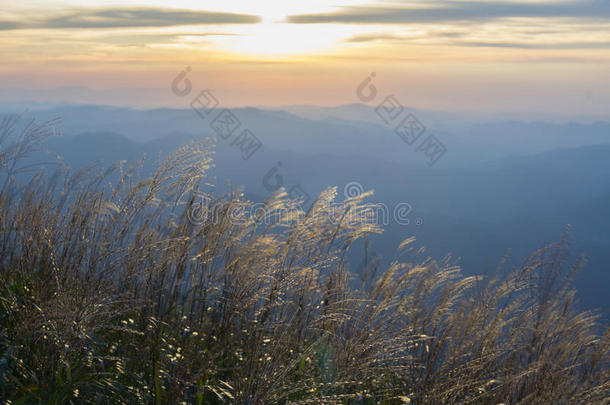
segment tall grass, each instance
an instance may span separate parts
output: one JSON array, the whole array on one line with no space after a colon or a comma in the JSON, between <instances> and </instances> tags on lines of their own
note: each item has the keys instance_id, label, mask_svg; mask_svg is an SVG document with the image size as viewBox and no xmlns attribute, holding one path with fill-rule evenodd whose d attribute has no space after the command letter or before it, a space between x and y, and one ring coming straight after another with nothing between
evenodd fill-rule
<instances>
[{"instance_id":1,"label":"tall grass","mask_svg":"<svg viewBox=\"0 0 610 405\"><path fill-rule=\"evenodd\" d=\"M357 241L382 230L371 222L337 221L352 212L365 213L372 208L363 201L370 193L348 200L337 216L334 187L321 193L306 213L282 191L270 197L259 212L274 215L274 222L262 215L246 215L254 206L238 192L216 197L205 181L205 172L213 163L207 145L188 145L162 162L152 177L138 181L138 166L116 165L107 170L85 169L72 173L62 166L50 174L37 173L26 184L15 179L20 160L48 135L48 125L31 123L18 135L14 119L0 124L0 168L5 176L0 195L0 402L9 404L50 403L253 404L295 403L404 404L608 404L610 333L601 333L594 313L576 311L570 281L579 264L569 267L565 240L532 254L520 269L499 270L491 277L465 277L450 262L423 258L410 250L412 238L401 244L397 258L387 269L379 269L379 262L367 262L361 274L350 273L347 255Z\"/></svg>"}]
</instances>

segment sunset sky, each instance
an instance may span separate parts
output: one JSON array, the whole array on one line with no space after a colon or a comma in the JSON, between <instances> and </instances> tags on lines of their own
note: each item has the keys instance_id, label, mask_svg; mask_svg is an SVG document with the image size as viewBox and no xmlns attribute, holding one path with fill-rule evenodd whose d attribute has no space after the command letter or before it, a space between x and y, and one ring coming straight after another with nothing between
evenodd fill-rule
<instances>
[{"instance_id":1,"label":"sunset sky","mask_svg":"<svg viewBox=\"0 0 610 405\"><path fill-rule=\"evenodd\" d=\"M413 107L453 111L529 111L574 114L606 114L610 109L610 0L534 0L505 1L419 0L404 1L362 0L254 1L132 1L15 1L3 0L0 15L0 90L5 100L14 92L15 100L26 97L15 89L49 89L68 86L83 86L106 94L105 103L115 95L117 104L178 106L181 101L168 91L172 79L188 65L193 87L213 89L226 105L273 106L291 104L335 105L356 102L355 87L372 72L376 72L376 86L384 93L393 94ZM119 89L131 89L132 99L121 99ZM64 97L60 90L54 97Z\"/></svg>"}]
</instances>

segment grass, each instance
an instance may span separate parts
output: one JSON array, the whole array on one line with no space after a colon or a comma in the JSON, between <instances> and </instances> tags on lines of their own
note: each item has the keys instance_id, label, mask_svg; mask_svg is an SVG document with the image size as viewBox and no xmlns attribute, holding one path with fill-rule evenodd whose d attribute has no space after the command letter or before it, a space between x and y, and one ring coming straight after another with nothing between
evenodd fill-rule
<instances>
[{"instance_id":1,"label":"grass","mask_svg":"<svg viewBox=\"0 0 610 405\"><path fill-rule=\"evenodd\" d=\"M246 215L254 206L238 192L216 197L205 182L205 172L214 163L207 145L187 145L162 162L153 176L139 181L138 166L116 165L104 171L94 167L72 173L61 166L52 174L35 173L25 182L15 179L25 168L18 163L50 134L49 123L30 123L19 133L15 119L5 119L0 125L0 169L4 186L0 190L0 402L8 404L121 403L180 404L281 404L286 403L401 404L607 404L610 390L609 355L610 333L597 323L596 313L577 311L571 281L580 264L569 266L566 239L533 253L519 269L500 269L490 277L464 277L452 263L419 256L408 238L399 248L398 259L382 270L377 261L367 263L362 274L350 273L347 255L356 242L382 230L371 222L346 220L356 211L360 218L372 209L364 200L370 193L346 201L337 216L336 189L324 190L306 213L282 191L269 197L259 215Z\"/></svg>"}]
</instances>

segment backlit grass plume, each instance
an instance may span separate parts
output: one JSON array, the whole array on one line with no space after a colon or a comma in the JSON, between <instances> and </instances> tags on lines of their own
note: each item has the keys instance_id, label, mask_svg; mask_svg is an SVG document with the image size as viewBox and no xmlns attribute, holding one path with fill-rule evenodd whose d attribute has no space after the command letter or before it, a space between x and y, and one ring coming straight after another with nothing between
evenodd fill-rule
<instances>
[{"instance_id":1,"label":"backlit grass plume","mask_svg":"<svg viewBox=\"0 0 610 405\"><path fill-rule=\"evenodd\" d=\"M601 331L594 313L576 311L570 281L577 267L568 267L565 241L535 252L520 268L500 271L489 277L466 277L448 261L437 261L408 252L413 239L407 239L399 248L410 260L396 261L381 270L378 262L366 263L361 275L350 272L348 254L356 241L382 231L373 222L349 220L354 212L366 218L368 193L346 201L337 213L335 188L323 191L307 212L280 190L260 206L244 199L239 192L217 197L205 182L205 172L213 163L207 145L187 145L167 158L150 178L139 179L139 166L120 163L106 170L91 167L73 173L61 166L53 173L37 173L26 181L17 180L21 159L49 134L45 125L30 124L19 137L13 120L5 120L0 127L0 163L3 187L0 191L0 402L8 404L122 403L187 404L323 404L595 404L608 403L610 333Z\"/></svg>"}]
</instances>

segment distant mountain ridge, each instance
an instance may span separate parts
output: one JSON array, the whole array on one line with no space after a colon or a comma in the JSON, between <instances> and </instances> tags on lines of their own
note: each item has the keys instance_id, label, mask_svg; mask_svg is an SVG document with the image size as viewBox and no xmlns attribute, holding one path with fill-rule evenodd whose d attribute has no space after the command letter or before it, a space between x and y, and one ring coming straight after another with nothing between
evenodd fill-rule
<instances>
[{"instance_id":1,"label":"distant mountain ridge","mask_svg":"<svg viewBox=\"0 0 610 405\"><path fill-rule=\"evenodd\" d=\"M416 153L417 145L408 145L387 125L379 119L377 123L333 118L319 119L303 118L290 112L252 108L231 109L241 124L238 131L248 128L262 141L265 148L292 151L296 153L311 154L323 153L338 156L361 156L382 159L408 166L425 167L428 160L420 153ZM557 124L537 122L503 122L453 125L449 122L426 126L425 136L432 134L446 147L447 151L434 167L463 167L516 155L531 155L559 148L574 148L586 145L610 144L610 122ZM86 132L112 132L125 134L131 140L146 141L161 138L175 132L197 134L202 137L215 135L210 123L212 118L204 121L191 109L167 109L139 110L111 107L87 106L71 106L26 113L23 118L35 117L40 121L57 117L63 118L63 132L71 136ZM354 105L359 111L367 106Z\"/></svg>"}]
</instances>

